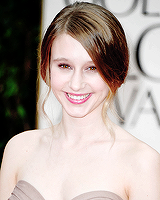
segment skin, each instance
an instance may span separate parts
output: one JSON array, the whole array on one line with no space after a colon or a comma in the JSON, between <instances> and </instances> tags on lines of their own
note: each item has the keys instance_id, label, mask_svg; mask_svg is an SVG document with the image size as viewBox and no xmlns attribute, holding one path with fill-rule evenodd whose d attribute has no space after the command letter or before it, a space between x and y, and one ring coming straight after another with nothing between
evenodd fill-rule
<instances>
[{"instance_id":1,"label":"skin","mask_svg":"<svg viewBox=\"0 0 160 200\"><path fill-rule=\"evenodd\" d=\"M149 146L138 140L112 122L112 126L115 134L115 139L114 144L112 138L103 121L101 113L104 100L108 93L109 89L107 85L101 78L88 54L78 41L68 35L64 34L56 38L52 46L50 66L51 72L51 86L54 94L62 105L62 110L63 114L62 121L52 129L37 130L29 131L19 134L10 140L5 149L0 178L0 200L4 200L8 198L19 180L25 180L34 186L42 195L47 200L53 199L58 200L70 200L83 193L90 191L104 190L113 192L120 196L123 200L137 200L141 199L150 200L160 200L160 157L158 153ZM91 94L90 98L83 103L73 103L66 97L66 93L72 94L72 97L77 95L80 96Z\"/></svg>"},{"instance_id":2,"label":"skin","mask_svg":"<svg viewBox=\"0 0 160 200\"><path fill-rule=\"evenodd\" d=\"M70 36L65 34L58 37L54 42L52 46L51 53L50 69L51 71L51 86L52 90L56 97L63 106L63 113L72 117L77 118L81 118L85 117L90 116L90 113L97 112L101 113L103 103L107 95L108 95L109 89L107 85L103 80L99 74L92 60L86 51L81 44ZM81 97L84 95L89 95L89 99L84 103L77 104L71 103L66 97L66 93L73 96L77 95Z\"/></svg>"}]
</instances>

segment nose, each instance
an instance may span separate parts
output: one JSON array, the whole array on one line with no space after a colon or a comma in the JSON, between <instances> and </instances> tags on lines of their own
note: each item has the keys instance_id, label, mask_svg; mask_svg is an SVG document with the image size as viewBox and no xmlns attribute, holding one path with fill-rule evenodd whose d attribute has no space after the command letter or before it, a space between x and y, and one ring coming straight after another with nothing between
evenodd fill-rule
<instances>
[{"instance_id":1,"label":"nose","mask_svg":"<svg viewBox=\"0 0 160 200\"><path fill-rule=\"evenodd\" d=\"M69 82L69 87L74 91L78 91L84 88L85 86L84 78L82 72L78 71L74 71Z\"/></svg>"}]
</instances>

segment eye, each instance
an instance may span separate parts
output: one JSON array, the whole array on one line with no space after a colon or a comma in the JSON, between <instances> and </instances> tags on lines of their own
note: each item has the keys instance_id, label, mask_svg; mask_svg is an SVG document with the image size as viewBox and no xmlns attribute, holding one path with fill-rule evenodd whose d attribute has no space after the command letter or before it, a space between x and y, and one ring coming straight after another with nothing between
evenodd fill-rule
<instances>
[{"instance_id":1,"label":"eye","mask_svg":"<svg viewBox=\"0 0 160 200\"><path fill-rule=\"evenodd\" d=\"M71 69L71 67L69 65L65 64L59 64L58 66L63 69Z\"/></svg>"},{"instance_id":2,"label":"eye","mask_svg":"<svg viewBox=\"0 0 160 200\"><path fill-rule=\"evenodd\" d=\"M89 69L87 70L92 71L97 71L97 68L94 66L92 66L87 68Z\"/></svg>"}]
</instances>

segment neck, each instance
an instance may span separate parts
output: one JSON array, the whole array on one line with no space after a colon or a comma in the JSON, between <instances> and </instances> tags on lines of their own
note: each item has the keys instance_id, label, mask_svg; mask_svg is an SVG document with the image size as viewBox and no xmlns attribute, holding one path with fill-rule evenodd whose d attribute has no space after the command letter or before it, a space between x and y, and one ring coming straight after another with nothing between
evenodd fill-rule
<instances>
[{"instance_id":1,"label":"neck","mask_svg":"<svg viewBox=\"0 0 160 200\"><path fill-rule=\"evenodd\" d=\"M58 127L59 128L59 132L62 133L62 137L66 142L71 144L75 144L83 142L83 143L91 141L96 141L102 137L106 137L110 138L110 134L108 131L106 126L103 121L101 113L93 112L81 118L77 118L69 116L64 110L63 112L62 119Z\"/></svg>"}]
</instances>

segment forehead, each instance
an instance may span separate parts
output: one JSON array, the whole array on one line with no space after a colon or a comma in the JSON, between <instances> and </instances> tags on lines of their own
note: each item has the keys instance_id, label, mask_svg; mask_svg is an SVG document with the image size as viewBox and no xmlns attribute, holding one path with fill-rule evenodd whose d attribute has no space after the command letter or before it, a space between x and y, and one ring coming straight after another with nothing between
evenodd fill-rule
<instances>
[{"instance_id":1,"label":"forehead","mask_svg":"<svg viewBox=\"0 0 160 200\"><path fill-rule=\"evenodd\" d=\"M67 59L82 60L82 59L88 61L92 61L92 60L88 53L81 44L80 42L79 42L75 39L69 35L67 34L62 34L58 36L57 36L53 42L51 49L51 58L54 59L60 58L62 57Z\"/></svg>"}]
</instances>

